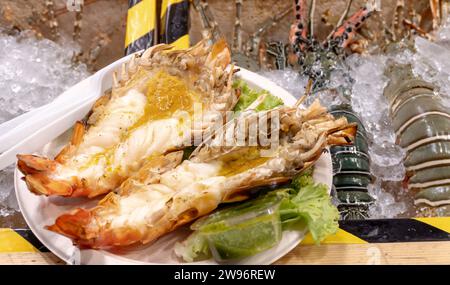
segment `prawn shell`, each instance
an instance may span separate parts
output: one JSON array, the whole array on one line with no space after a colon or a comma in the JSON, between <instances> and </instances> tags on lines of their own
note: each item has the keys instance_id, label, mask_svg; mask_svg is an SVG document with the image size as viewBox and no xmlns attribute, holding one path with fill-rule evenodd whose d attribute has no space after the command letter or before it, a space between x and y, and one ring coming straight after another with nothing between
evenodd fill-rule
<instances>
[{"instance_id":1,"label":"prawn shell","mask_svg":"<svg viewBox=\"0 0 450 285\"><path fill-rule=\"evenodd\" d=\"M423 145L418 147L412 151L408 153L404 160L404 164L408 170L419 169L432 166L433 165L440 164L440 161L445 160L450 160L450 141L437 141L432 143Z\"/></svg>"},{"instance_id":2,"label":"prawn shell","mask_svg":"<svg viewBox=\"0 0 450 285\"><path fill-rule=\"evenodd\" d=\"M372 179L372 177L369 172L365 173L363 172L357 173L359 172L339 172L334 175L333 179L333 183L334 185L345 186L353 186L366 187L371 183Z\"/></svg>"},{"instance_id":3,"label":"prawn shell","mask_svg":"<svg viewBox=\"0 0 450 285\"><path fill-rule=\"evenodd\" d=\"M331 154L334 154L340 152L346 152L344 151L350 152L354 152L358 151L363 153L368 154L368 143L366 138L360 135L360 133L358 133L353 141L353 145L343 146L333 146L330 150Z\"/></svg>"},{"instance_id":4,"label":"prawn shell","mask_svg":"<svg viewBox=\"0 0 450 285\"><path fill-rule=\"evenodd\" d=\"M415 195L415 204L427 204L431 206L439 206L447 204L450 204L450 184L445 185L437 186L425 188Z\"/></svg>"},{"instance_id":5,"label":"prawn shell","mask_svg":"<svg viewBox=\"0 0 450 285\"><path fill-rule=\"evenodd\" d=\"M363 153L339 153L333 156L333 169L337 171L334 171L337 173L341 171L357 171L370 172L370 164L369 160L367 156L363 155Z\"/></svg>"},{"instance_id":6,"label":"prawn shell","mask_svg":"<svg viewBox=\"0 0 450 285\"><path fill-rule=\"evenodd\" d=\"M359 118L352 112L344 109L345 110L340 110L330 111L330 115L331 114L336 117L338 117L342 116L346 117L349 123L356 123L358 127L358 132L360 132L364 135L366 135L366 131L365 128Z\"/></svg>"},{"instance_id":7,"label":"prawn shell","mask_svg":"<svg viewBox=\"0 0 450 285\"><path fill-rule=\"evenodd\" d=\"M391 110L390 111L392 116L403 104L405 104L406 103L413 98L428 97L434 98L438 97L434 92L433 90L426 88L418 87L420 88L415 88L408 91L400 94L397 96L393 102L390 102L391 106Z\"/></svg>"},{"instance_id":8,"label":"prawn shell","mask_svg":"<svg viewBox=\"0 0 450 285\"><path fill-rule=\"evenodd\" d=\"M425 116L430 112L438 112L444 114L446 113L446 109L439 101L433 100L428 96L416 96L407 101L399 107L397 111L393 115L393 126L396 131L400 130L399 129L407 127L408 123L409 122L413 121Z\"/></svg>"},{"instance_id":9,"label":"prawn shell","mask_svg":"<svg viewBox=\"0 0 450 285\"><path fill-rule=\"evenodd\" d=\"M414 173L410 178L408 182L410 184L407 186L411 189L418 188L423 188L440 185L445 184L450 184L450 178L449 176L450 172L450 165L428 168L416 171Z\"/></svg>"},{"instance_id":10,"label":"prawn shell","mask_svg":"<svg viewBox=\"0 0 450 285\"><path fill-rule=\"evenodd\" d=\"M347 203L351 205L353 204L360 203L372 203L375 201L373 197L366 191L362 191L357 189L348 191L343 192L343 191L338 192L338 198L342 203L347 204Z\"/></svg>"},{"instance_id":11,"label":"prawn shell","mask_svg":"<svg viewBox=\"0 0 450 285\"><path fill-rule=\"evenodd\" d=\"M408 126L402 134L401 132L398 142L400 146L409 150L425 143L423 140L438 136L448 136L450 133L450 118L448 117L433 114L421 118L415 121Z\"/></svg>"},{"instance_id":12,"label":"prawn shell","mask_svg":"<svg viewBox=\"0 0 450 285\"><path fill-rule=\"evenodd\" d=\"M429 89L427 90L433 91L435 87L431 84L424 81L420 79L412 79L410 80L406 80L399 84L400 85L391 91L389 91L385 92L385 95L389 102L392 104L396 103L397 99L398 101L404 93L410 90L418 88Z\"/></svg>"}]
</instances>

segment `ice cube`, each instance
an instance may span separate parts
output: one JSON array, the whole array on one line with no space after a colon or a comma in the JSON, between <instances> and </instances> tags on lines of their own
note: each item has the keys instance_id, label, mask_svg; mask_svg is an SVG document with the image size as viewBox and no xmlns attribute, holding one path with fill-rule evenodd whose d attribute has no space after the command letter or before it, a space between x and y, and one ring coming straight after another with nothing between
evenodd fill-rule
<instances>
[{"instance_id":1,"label":"ice cube","mask_svg":"<svg viewBox=\"0 0 450 285\"><path fill-rule=\"evenodd\" d=\"M263 70L259 72L263 76L269 79L278 85L282 87L287 91L293 95L294 97L299 98L304 94L305 88L307 84L308 79L306 76L302 76L296 71L292 69L286 69L284 70Z\"/></svg>"},{"instance_id":2,"label":"ice cube","mask_svg":"<svg viewBox=\"0 0 450 285\"><path fill-rule=\"evenodd\" d=\"M32 33L28 32L23 32L17 36L3 35L0 34L0 50L6 51L0 55L0 83L2 90L0 97L1 110L0 115L0 123L1 123L25 112L49 102L68 88L89 75L85 64L72 64L72 56L77 49L76 45L66 42L59 44L46 39L36 39Z\"/></svg>"},{"instance_id":3,"label":"ice cube","mask_svg":"<svg viewBox=\"0 0 450 285\"><path fill-rule=\"evenodd\" d=\"M381 181L379 181L369 186L369 193L376 199L376 203L369 207L369 216L374 219L381 218L394 218L403 213L407 211L407 206L405 202L400 201L396 201L393 195L383 189L381 185Z\"/></svg>"},{"instance_id":4,"label":"ice cube","mask_svg":"<svg viewBox=\"0 0 450 285\"><path fill-rule=\"evenodd\" d=\"M72 55L78 50L77 46L69 42L56 43L46 39L38 39L30 32L25 31L16 36L0 34L0 57L0 124L12 118L49 102L70 87L88 76L89 72L84 64L72 64ZM0 171L0 216L7 215L18 208L13 189L13 166Z\"/></svg>"}]
</instances>

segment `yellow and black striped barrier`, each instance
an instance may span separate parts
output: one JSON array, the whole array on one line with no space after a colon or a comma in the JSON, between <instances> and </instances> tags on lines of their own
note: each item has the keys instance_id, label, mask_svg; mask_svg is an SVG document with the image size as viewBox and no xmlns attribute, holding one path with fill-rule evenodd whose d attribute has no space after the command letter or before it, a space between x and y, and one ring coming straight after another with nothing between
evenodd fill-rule
<instances>
[{"instance_id":1,"label":"yellow and black striped barrier","mask_svg":"<svg viewBox=\"0 0 450 285\"><path fill-rule=\"evenodd\" d=\"M125 53L130 54L140 50L145 49L157 43L156 31L157 27L157 11L156 13L157 5L157 0L129 0L129 7L127 15L127 20L125 40Z\"/></svg>"},{"instance_id":2,"label":"yellow and black striped barrier","mask_svg":"<svg viewBox=\"0 0 450 285\"><path fill-rule=\"evenodd\" d=\"M25 252L48 252L48 249L44 246L41 243L33 234L30 229L18 229L0 228L0 253Z\"/></svg>"},{"instance_id":3,"label":"yellow and black striped barrier","mask_svg":"<svg viewBox=\"0 0 450 285\"><path fill-rule=\"evenodd\" d=\"M188 33L189 23L189 0L129 0L129 7L127 15L127 21L125 41L125 53L130 54L159 43L173 44L175 48L184 49L189 47L189 37Z\"/></svg>"},{"instance_id":4,"label":"yellow and black striped barrier","mask_svg":"<svg viewBox=\"0 0 450 285\"><path fill-rule=\"evenodd\" d=\"M329 237L322 242L324 244L350 244L373 243L411 242L432 241L450 241L450 217L435 217L431 218L394 219L355 220L347 220L339 222L339 231L334 235ZM314 244L313 238L309 235L303 240L302 244Z\"/></svg>"},{"instance_id":5,"label":"yellow and black striped barrier","mask_svg":"<svg viewBox=\"0 0 450 285\"><path fill-rule=\"evenodd\" d=\"M160 21L160 43L172 44L176 49L185 49L189 47L189 1L187 0L163 0L162 3Z\"/></svg>"},{"instance_id":6,"label":"yellow and black striped barrier","mask_svg":"<svg viewBox=\"0 0 450 285\"><path fill-rule=\"evenodd\" d=\"M336 234L325 239L321 244L351 244L374 243L412 242L433 241L450 241L450 217L436 217L432 218L394 219L361 220L339 221L340 227ZM14 230L10 229L0 229L0 253L11 252L34 252L39 251L43 252L48 251L38 240L29 229ZM309 245L314 244L312 237L308 234L302 242L303 245Z\"/></svg>"}]
</instances>

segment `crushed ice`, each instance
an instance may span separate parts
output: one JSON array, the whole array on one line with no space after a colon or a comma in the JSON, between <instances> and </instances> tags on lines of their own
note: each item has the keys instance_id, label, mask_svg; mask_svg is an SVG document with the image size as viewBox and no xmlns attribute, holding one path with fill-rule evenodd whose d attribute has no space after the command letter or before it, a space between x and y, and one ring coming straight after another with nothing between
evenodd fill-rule
<instances>
[{"instance_id":1,"label":"crushed ice","mask_svg":"<svg viewBox=\"0 0 450 285\"><path fill-rule=\"evenodd\" d=\"M15 36L5 35L0 32L0 50L3 51L0 55L0 124L19 115L49 102L70 87L89 75L85 64L72 64L72 57L79 48L69 42L59 44L47 39L38 39L30 32L23 32ZM0 171L0 216L6 216L18 209L16 200L13 193L13 166Z\"/></svg>"},{"instance_id":2,"label":"crushed ice","mask_svg":"<svg viewBox=\"0 0 450 285\"><path fill-rule=\"evenodd\" d=\"M10 166L5 169L0 171L0 216L7 216L15 212L18 208L17 202L15 198L13 185L14 185L14 166Z\"/></svg>"},{"instance_id":3,"label":"crushed ice","mask_svg":"<svg viewBox=\"0 0 450 285\"><path fill-rule=\"evenodd\" d=\"M417 36L415 43L416 52L405 50L401 52L384 55L375 55L363 56L356 54L352 55L345 60L349 70L337 70L333 72L327 87L333 88L345 85L351 89L351 106L361 119L368 132L370 144L369 151L371 158L371 171L376 179L369 187L369 193L375 197L377 201L370 210L370 218L391 218L396 217L408 211L408 207L412 207L411 201L406 198L407 192L402 187L402 181L405 175L405 169L402 162L405 153L403 149L395 144L395 135L389 115L389 104L383 95L383 91L388 82L388 78L384 74L384 69L388 60L394 60L399 63L411 63L414 73L435 84L440 88L446 104L450 107L450 18L449 22L436 33L436 41L432 42ZM292 69L286 72L278 71L265 71L261 74L287 89L297 98L303 94L307 79L297 74ZM343 103L347 103L347 99L342 96L335 96L325 90L314 96L319 99L328 106ZM350 85L346 79L345 72L353 79Z\"/></svg>"},{"instance_id":4,"label":"crushed ice","mask_svg":"<svg viewBox=\"0 0 450 285\"><path fill-rule=\"evenodd\" d=\"M440 95L443 96L445 104L450 108L450 28L450 18L446 25L441 28L436 34L436 38L435 43L419 37L415 38L415 48L417 52L414 55L412 65L413 63L413 72L429 82L431 82L440 88Z\"/></svg>"},{"instance_id":5,"label":"crushed ice","mask_svg":"<svg viewBox=\"0 0 450 285\"><path fill-rule=\"evenodd\" d=\"M300 98L304 93L305 86L307 85L308 77L302 76L296 71L289 68L284 70L263 70L259 73L263 76L269 79L278 85L283 87L284 89L297 98Z\"/></svg>"},{"instance_id":6,"label":"crushed ice","mask_svg":"<svg viewBox=\"0 0 450 285\"><path fill-rule=\"evenodd\" d=\"M69 87L85 78L88 74L86 66L83 64L74 65L71 60L74 53L78 51L77 47L69 43L65 43L61 45L47 39L38 40L30 32L24 32L16 36L0 35L0 50L4 51L0 56L0 96L0 123L1 123L39 106L43 105L51 101Z\"/></svg>"}]
</instances>

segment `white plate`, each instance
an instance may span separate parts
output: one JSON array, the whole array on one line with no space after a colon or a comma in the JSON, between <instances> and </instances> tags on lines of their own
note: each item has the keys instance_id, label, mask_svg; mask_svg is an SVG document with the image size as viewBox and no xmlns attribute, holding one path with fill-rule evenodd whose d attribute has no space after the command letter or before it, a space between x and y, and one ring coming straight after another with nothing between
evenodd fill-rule
<instances>
[{"instance_id":1,"label":"white plate","mask_svg":"<svg viewBox=\"0 0 450 285\"><path fill-rule=\"evenodd\" d=\"M25 219L30 228L36 236L47 248L64 261L71 264L177 264L181 261L174 256L173 248L175 243L184 239L189 233L188 228L182 228L164 236L152 245L140 247L118 253L114 253L107 251L86 249L80 250L72 244L71 240L58 234L48 231L43 227L53 224L56 217L76 207L89 207L94 205L98 200L91 201L83 199L38 196L31 193L22 179L23 176L16 167L15 174L15 189L20 208ZM84 102L74 108L67 114L52 122L52 126L59 130L66 130L64 134L59 133L55 136L55 132L45 140L41 134L39 142L46 141L38 145L34 144L28 147L24 146L20 149L22 153L32 152L40 148L40 154L52 157L68 141L70 132L68 123L72 123L86 115L89 110ZM239 260L238 264L270 264L286 254L300 243L306 233L298 231L284 231L281 242L277 246L251 257ZM248 83L251 87L264 89L283 100L286 105L293 105L296 100L291 94L267 79L242 68L237 75ZM317 162L313 175L314 181L326 184L331 190L332 178L332 166L330 153L322 154ZM111 80L105 78L110 76L112 69L117 68L117 62L102 70L102 76L94 75L101 88L97 88L97 97L111 84ZM217 264L213 259L197 263L198 264ZM49 126L35 132L42 134Z\"/></svg>"}]
</instances>

